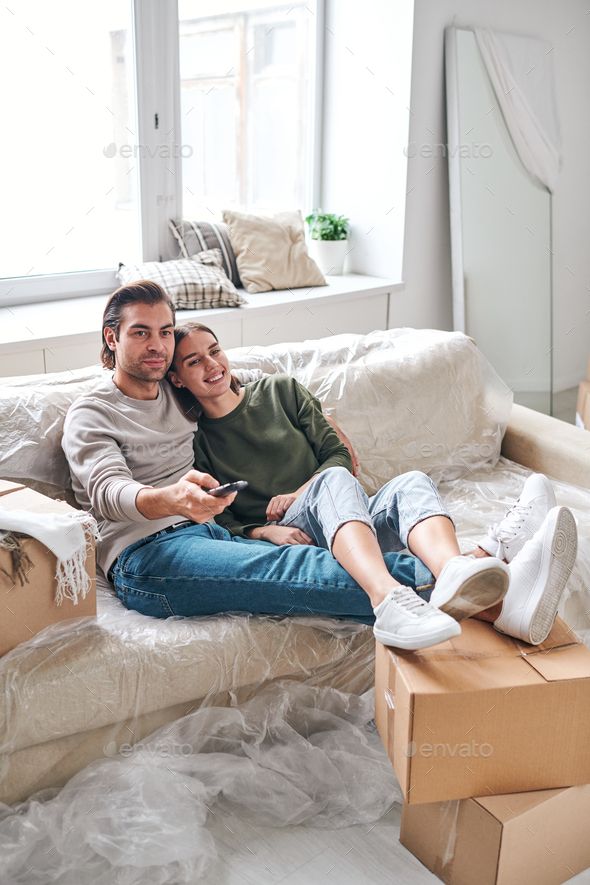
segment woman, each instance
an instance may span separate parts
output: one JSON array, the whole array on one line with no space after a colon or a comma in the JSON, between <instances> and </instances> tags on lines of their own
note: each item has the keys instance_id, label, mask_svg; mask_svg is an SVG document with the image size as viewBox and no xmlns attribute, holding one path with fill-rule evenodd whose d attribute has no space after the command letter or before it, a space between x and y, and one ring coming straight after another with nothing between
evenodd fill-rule
<instances>
[{"instance_id":1,"label":"woman","mask_svg":"<svg viewBox=\"0 0 590 885\"><path fill-rule=\"evenodd\" d=\"M215 477L222 484L240 479L249 485L216 520L233 534L277 544L314 544L328 549L369 596L376 618L374 633L380 641L412 649L434 644L461 632L457 621L500 603L508 587L508 569L498 558L461 557L453 524L428 476L414 470L389 482L369 499L351 472L352 464L349 452L322 414L320 403L296 380L279 374L241 386L231 374L229 363L214 333L204 325L190 322L175 330L176 349L168 380L179 390L184 408L200 419L195 438L195 458L199 468ZM428 567L437 580L437 608L426 603L410 588L401 586L390 574L382 553L407 548Z\"/></svg>"}]
</instances>

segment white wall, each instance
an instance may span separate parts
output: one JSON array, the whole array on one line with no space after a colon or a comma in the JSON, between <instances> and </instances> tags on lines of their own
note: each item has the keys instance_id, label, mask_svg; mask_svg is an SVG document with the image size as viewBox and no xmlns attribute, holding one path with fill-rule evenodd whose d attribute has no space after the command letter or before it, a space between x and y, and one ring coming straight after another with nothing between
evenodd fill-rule
<instances>
[{"instance_id":1,"label":"white wall","mask_svg":"<svg viewBox=\"0 0 590 885\"><path fill-rule=\"evenodd\" d=\"M590 346L590 180L588 152L590 141L590 116L587 91L590 80L590 20L584 0L508 0L415 0L409 143L418 153L409 159L403 269L406 290L394 296L391 314L392 324L452 329L451 284L447 161L438 145L446 141L443 53L444 28L448 25L478 25L540 37L552 44L557 98L562 130L564 165L554 196L554 374L556 390L571 386L584 376Z\"/></svg>"},{"instance_id":2,"label":"white wall","mask_svg":"<svg viewBox=\"0 0 590 885\"><path fill-rule=\"evenodd\" d=\"M408 110L410 89L413 0L326 0L324 124L322 170L321 209L350 216L353 223L350 253L346 270L388 277L395 281L401 280L406 176L406 158L404 150L408 137Z\"/></svg>"}]
</instances>

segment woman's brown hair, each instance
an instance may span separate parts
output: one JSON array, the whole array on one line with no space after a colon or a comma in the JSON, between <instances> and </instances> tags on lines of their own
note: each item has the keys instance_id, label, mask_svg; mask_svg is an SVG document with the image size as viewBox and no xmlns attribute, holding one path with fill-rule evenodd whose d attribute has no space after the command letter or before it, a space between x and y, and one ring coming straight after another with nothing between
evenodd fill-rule
<instances>
[{"instance_id":1,"label":"woman's brown hair","mask_svg":"<svg viewBox=\"0 0 590 885\"><path fill-rule=\"evenodd\" d=\"M171 385L183 412L188 419L196 421L202 412L201 406L191 392L185 388L178 388L174 385ZM219 340L213 330L205 325L194 321L187 321L187 322L174 329L175 347L186 337L193 332L198 331L203 331L211 334L218 344ZM242 385L235 375L231 374L230 389L237 395ZM169 373L176 371L176 364L175 359L176 355L176 351L169 369Z\"/></svg>"}]
</instances>

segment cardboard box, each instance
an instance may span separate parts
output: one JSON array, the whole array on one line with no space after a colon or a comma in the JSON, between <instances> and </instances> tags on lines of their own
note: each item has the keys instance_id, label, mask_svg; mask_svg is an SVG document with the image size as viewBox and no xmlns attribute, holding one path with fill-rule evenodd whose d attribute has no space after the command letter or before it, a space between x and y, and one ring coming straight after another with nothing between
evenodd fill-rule
<instances>
[{"instance_id":1,"label":"cardboard box","mask_svg":"<svg viewBox=\"0 0 590 885\"><path fill-rule=\"evenodd\" d=\"M578 395L576 411L576 425L584 429L590 429L590 380L586 380L581 382L578 389Z\"/></svg>"},{"instance_id":2,"label":"cardboard box","mask_svg":"<svg viewBox=\"0 0 590 885\"><path fill-rule=\"evenodd\" d=\"M568 786L590 783L590 652L559 618L545 643L534 647L497 632L489 623L471 619L462 622L462 635L447 642L417 652L404 652L377 644L376 665L376 724L396 773L405 800L411 804Z\"/></svg>"},{"instance_id":3,"label":"cardboard box","mask_svg":"<svg viewBox=\"0 0 590 885\"><path fill-rule=\"evenodd\" d=\"M95 551L93 541L87 547L86 570L91 580L91 588L87 596L76 604L66 598L60 607L55 604L55 583L56 557L39 541L31 538L24 541L24 548L32 564L27 573L28 582L21 586L19 582L10 579L0 570L0 656L49 625L66 619L92 616L96 614ZM50 499L21 485L0 480L0 507L7 509L19 509L41 513L61 513L73 510L67 503ZM11 575L12 569L9 551L0 548L0 568Z\"/></svg>"},{"instance_id":4,"label":"cardboard box","mask_svg":"<svg viewBox=\"0 0 590 885\"><path fill-rule=\"evenodd\" d=\"M517 885L529 882L539 885L558 885L590 866L590 843L587 832L587 823L590 818L590 784L564 789L530 792L420 805L404 805L401 822L400 841L432 872L449 885Z\"/></svg>"}]
</instances>

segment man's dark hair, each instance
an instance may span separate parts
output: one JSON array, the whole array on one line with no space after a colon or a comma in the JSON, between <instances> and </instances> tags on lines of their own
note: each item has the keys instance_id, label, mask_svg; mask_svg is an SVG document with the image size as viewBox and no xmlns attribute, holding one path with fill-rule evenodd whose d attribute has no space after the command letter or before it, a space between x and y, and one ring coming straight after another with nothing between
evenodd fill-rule
<instances>
[{"instance_id":1,"label":"man's dark hair","mask_svg":"<svg viewBox=\"0 0 590 885\"><path fill-rule=\"evenodd\" d=\"M114 329L116 339L119 340L120 324L123 310L128 304L142 303L150 305L163 302L169 306L172 316L172 323L175 324L175 307L169 295L159 284L148 280L142 280L119 288L110 296L104 311L102 323L102 338L101 361L104 368L115 369L115 353L108 347L104 334L104 328L108 327Z\"/></svg>"}]
</instances>

